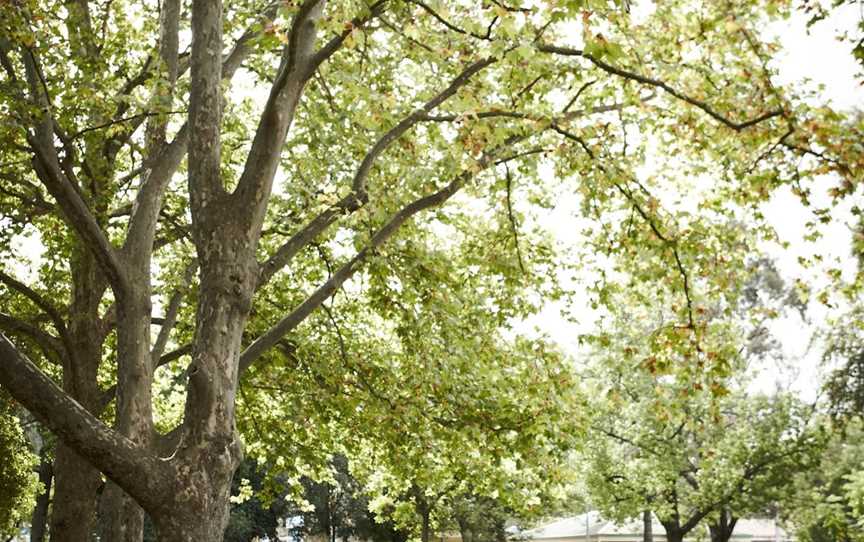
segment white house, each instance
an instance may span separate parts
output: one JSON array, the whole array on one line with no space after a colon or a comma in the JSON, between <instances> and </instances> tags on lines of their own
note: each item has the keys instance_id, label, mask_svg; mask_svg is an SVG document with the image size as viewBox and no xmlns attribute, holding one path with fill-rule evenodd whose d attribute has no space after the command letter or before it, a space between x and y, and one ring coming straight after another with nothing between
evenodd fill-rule
<instances>
[{"instance_id":1,"label":"white house","mask_svg":"<svg viewBox=\"0 0 864 542\"><path fill-rule=\"evenodd\" d=\"M582 515L560 519L533 529L523 532L521 537L535 542L643 542L643 524L642 519L628 521L622 524L603 519L596 510ZM737 522L730 542L794 542L794 538L772 519L742 519ZM665 530L656 518L653 518L652 532L654 541L661 542L666 541ZM707 530L698 528L687 540L710 540Z\"/></svg>"}]
</instances>

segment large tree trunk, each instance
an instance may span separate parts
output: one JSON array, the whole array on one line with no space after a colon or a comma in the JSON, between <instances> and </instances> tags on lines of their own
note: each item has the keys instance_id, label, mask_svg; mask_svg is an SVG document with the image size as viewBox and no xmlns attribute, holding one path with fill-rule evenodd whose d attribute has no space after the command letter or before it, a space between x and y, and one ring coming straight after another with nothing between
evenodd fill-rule
<instances>
[{"instance_id":1,"label":"large tree trunk","mask_svg":"<svg viewBox=\"0 0 864 542\"><path fill-rule=\"evenodd\" d=\"M31 523L30 542L44 542L47 529L47 524L52 482L53 480L53 462L46 455L45 451L43 450L38 473L39 479L43 486L43 490L37 498L31 518Z\"/></svg>"},{"instance_id":2,"label":"large tree trunk","mask_svg":"<svg viewBox=\"0 0 864 542\"><path fill-rule=\"evenodd\" d=\"M151 511L159 542L218 542L222 540L229 518L230 495L232 476L242 456L237 440L225 448L225 455L202 453L199 457L200 461L178 469L178 476L172 489L173 499L163 507L156 511Z\"/></svg>"},{"instance_id":3,"label":"large tree trunk","mask_svg":"<svg viewBox=\"0 0 864 542\"><path fill-rule=\"evenodd\" d=\"M158 456L152 445L152 362L149 350L150 307L149 260L162 190L170 175L143 184L133 210L126 242L119 252L64 177L52 144L52 120L47 112L40 122L38 143L45 172L45 183L60 202L80 237L88 243L115 295L117 334L117 430L112 432L92 412L103 403L95 385L102 340L91 340L93 364L69 363L64 375L65 393L0 334L0 381L67 445L95 464L148 511L161 541L220 541L227 523L231 480L243 454L235 427L235 399L240 371L241 340L259 277L256 250L281 147L304 86L315 68L308 54L315 44L315 26L325 0L306 0L295 16L284 61L235 192L229 194L221 179L220 151L222 51L222 12L220 0L193 0L192 5L192 49L190 61L189 144L189 188L193 236L201 272L196 320L183 423L176 448L168 459ZM76 519L78 526L89 517L89 525L67 539L82 542L89 539L95 500L88 494L89 513ZM258 347L256 354L269 347L274 335L285 335L284 326L297 324L286 317ZM93 383L83 398L65 383L79 381L79 370L87 370L80 382ZM83 321L92 327L97 319L102 288ZM322 293L304 305L303 318L323 301ZM380 245L402 222L375 238ZM138 534L137 518L129 530L126 517L128 537ZM349 266L340 279L345 281L354 270ZM30 69L33 88L38 88L34 69ZM82 284L100 284L94 271L93 280ZM257 356L249 355L246 367Z\"/></svg>"},{"instance_id":4,"label":"large tree trunk","mask_svg":"<svg viewBox=\"0 0 864 542\"><path fill-rule=\"evenodd\" d=\"M663 521L661 517L661 522L663 525L666 532L666 542L683 542L685 536L688 531L685 531L677 521Z\"/></svg>"}]
</instances>

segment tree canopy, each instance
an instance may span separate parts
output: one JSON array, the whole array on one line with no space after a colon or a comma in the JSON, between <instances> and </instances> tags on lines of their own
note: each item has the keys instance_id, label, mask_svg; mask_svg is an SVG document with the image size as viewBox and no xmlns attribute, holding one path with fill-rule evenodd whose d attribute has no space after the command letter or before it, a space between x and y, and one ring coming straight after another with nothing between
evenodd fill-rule
<instances>
[{"instance_id":1,"label":"tree canopy","mask_svg":"<svg viewBox=\"0 0 864 542\"><path fill-rule=\"evenodd\" d=\"M333 453L353 453L358 471L388 482L387 493L413 491L415 503L456 487L465 499L502 494L524 503L562 482L558 467L584 431L585 402L574 386L574 368L547 338L526 332L521 324L551 301L569 298L561 273L589 269L603 278L587 289L595 306L614 311L618 292L630 291L641 314L654 310L663 320L643 348L637 370L666 375L677 386L722 398L735 367L737 327L715 317L737 308L757 242L774 237L758 211L776 190L790 186L809 203L809 179L834 174L834 199L853 194L862 174L862 118L823 107L805 86L779 84L772 61L779 44L761 30L796 9L789 0L668 1L635 6L624 0L494 1L353 0L338 2L24 0L4 3L0 18L0 255L0 385L58 437L52 539L84 540L91 535L102 474L108 479L100 511L106 540L140 540L146 510L162 540L220 540L227 523L231 481L244 453L294 478L325 469ZM580 254L564 254L540 220L563 197L578 200L585 229Z\"/></svg>"}]
</instances>

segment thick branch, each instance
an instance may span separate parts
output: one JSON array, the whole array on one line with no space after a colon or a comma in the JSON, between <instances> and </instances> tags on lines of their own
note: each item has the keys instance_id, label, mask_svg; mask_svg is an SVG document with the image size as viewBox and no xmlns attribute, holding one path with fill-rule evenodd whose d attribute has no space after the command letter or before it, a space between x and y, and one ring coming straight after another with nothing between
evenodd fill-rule
<instances>
[{"instance_id":1,"label":"thick branch","mask_svg":"<svg viewBox=\"0 0 864 542\"><path fill-rule=\"evenodd\" d=\"M221 97L222 6L221 0L192 0L192 39L190 73L189 123L189 188L194 218L224 192L220 173L222 104Z\"/></svg>"},{"instance_id":2,"label":"thick branch","mask_svg":"<svg viewBox=\"0 0 864 542\"><path fill-rule=\"evenodd\" d=\"M256 235L262 224L274 176L278 167L281 150L305 85L320 64L336 52L354 28L361 27L383 10L386 1L375 2L367 16L354 19L339 36L332 39L319 51L314 51L317 22L323 11L325 0L306 0L295 15L283 59L255 133L250 151L233 197L235 208L242 211L247 218L246 230Z\"/></svg>"},{"instance_id":3,"label":"thick branch","mask_svg":"<svg viewBox=\"0 0 864 542\"><path fill-rule=\"evenodd\" d=\"M171 480L168 467L144 449L109 428L64 392L29 360L19 352L5 336L0 333L0 382L12 396L65 443L103 472L146 508L153 510L160 506L163 499L162 495Z\"/></svg>"},{"instance_id":4,"label":"thick branch","mask_svg":"<svg viewBox=\"0 0 864 542\"><path fill-rule=\"evenodd\" d=\"M167 105L169 109L173 97L175 84L178 76L179 30L180 12L181 4L180 0L164 0L161 5L160 15L159 55L162 64L160 68L167 84L167 91L162 94L162 89L156 88L150 102L157 102L153 105ZM165 116L159 116L148 121L145 140L149 148L159 148L165 143L167 120Z\"/></svg>"},{"instance_id":5,"label":"thick branch","mask_svg":"<svg viewBox=\"0 0 864 542\"><path fill-rule=\"evenodd\" d=\"M151 250L157 220L165 189L186 155L189 141L188 123L182 126L170 144L160 146L158 156L148 156L146 162L150 162L150 171L137 196L130 223L124 250L127 254L139 253L144 250ZM222 80L230 80L243 62L252 52L251 41L260 32L250 27L238 40L222 64ZM270 21L276 14L276 6L271 6L262 15L263 21Z\"/></svg>"},{"instance_id":6,"label":"thick branch","mask_svg":"<svg viewBox=\"0 0 864 542\"><path fill-rule=\"evenodd\" d=\"M35 342L41 349L46 359L54 363L61 363L62 359L66 356L64 344L59 339L45 332L37 326L35 326L4 313L0 313L0 327L10 333L25 335Z\"/></svg>"},{"instance_id":7,"label":"thick branch","mask_svg":"<svg viewBox=\"0 0 864 542\"><path fill-rule=\"evenodd\" d=\"M54 144L54 134L55 120L52 115L50 99L43 81L35 54L29 49L22 53L32 100L42 108L42 117L34 120L34 130L26 136L34 154L34 168L39 178L60 206L68 224L74 229L84 244L90 250L118 296L122 296L127 290L125 271L117 256L116 251L109 241L74 185L73 180L67 177L62 168Z\"/></svg>"}]
</instances>

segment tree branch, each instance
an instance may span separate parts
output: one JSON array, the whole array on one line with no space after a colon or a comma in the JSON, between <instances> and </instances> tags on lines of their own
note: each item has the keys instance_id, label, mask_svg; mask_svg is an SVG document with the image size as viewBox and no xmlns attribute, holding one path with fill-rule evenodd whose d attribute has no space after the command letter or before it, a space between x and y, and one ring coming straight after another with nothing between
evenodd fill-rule
<instances>
[{"instance_id":1,"label":"tree branch","mask_svg":"<svg viewBox=\"0 0 864 542\"><path fill-rule=\"evenodd\" d=\"M170 300L165 314L165 318L159 333L151 351L151 356L154 370L161 362L163 352L169 338L170 334L176 323L180 307L187 288L191 282L197 269L197 261L194 261L187 266L181 283L173 294Z\"/></svg>"},{"instance_id":2,"label":"tree branch","mask_svg":"<svg viewBox=\"0 0 864 542\"><path fill-rule=\"evenodd\" d=\"M28 286L2 271L0 271L0 282L4 283L10 288L25 296L47 315L50 319L67 348L70 346L67 328L65 322L57 308L50 302L41 295Z\"/></svg>"},{"instance_id":3,"label":"tree branch","mask_svg":"<svg viewBox=\"0 0 864 542\"><path fill-rule=\"evenodd\" d=\"M512 179L509 167L505 162L506 198L507 212L513 238L515 249L518 259L520 269L523 275L526 274L519 242L518 227L513 211L511 196L512 190Z\"/></svg>"},{"instance_id":4,"label":"tree branch","mask_svg":"<svg viewBox=\"0 0 864 542\"><path fill-rule=\"evenodd\" d=\"M357 210L367 202L366 181L377 158L393 143L419 122L426 120L428 113L443 103L471 80L472 76L493 63L495 59L491 58L474 62L463 70L447 87L410 114L381 136L364 157L353 178L351 192L334 205L317 216L281 246L277 250L261 267L260 285L264 285L299 252L342 215Z\"/></svg>"},{"instance_id":5,"label":"tree branch","mask_svg":"<svg viewBox=\"0 0 864 542\"><path fill-rule=\"evenodd\" d=\"M258 233L263 222L267 203L285 139L304 88L306 84L320 64L336 52L353 29L364 25L383 11L386 0L375 2L367 16L354 19L339 36L332 39L319 51L314 52L317 22L323 10L325 0L305 0L294 17L288 43L283 53L282 63L259 121L245 165L232 198L234 207L242 211L246 221L245 230Z\"/></svg>"},{"instance_id":6,"label":"tree branch","mask_svg":"<svg viewBox=\"0 0 864 542\"><path fill-rule=\"evenodd\" d=\"M190 89L188 130L189 136L189 189L193 218L201 216L203 212L225 193L220 174L222 108L221 101L221 77L222 65L221 54L223 42L222 33L222 0L192 0L192 45L190 71Z\"/></svg>"},{"instance_id":7,"label":"tree branch","mask_svg":"<svg viewBox=\"0 0 864 542\"><path fill-rule=\"evenodd\" d=\"M409 219L421 211L441 205L456 193L471 178L494 163L495 154L527 138L527 134L510 137L500 146L486 153L470 168L458 175L444 187L438 191L409 203L393 215L372 237L367 245L339 269L304 301L246 348L240 355L240 374L268 350L277 344L283 336L295 328L359 270L361 264L372 255Z\"/></svg>"},{"instance_id":8,"label":"tree branch","mask_svg":"<svg viewBox=\"0 0 864 542\"><path fill-rule=\"evenodd\" d=\"M67 356L65 347L61 340L45 332L37 326L35 326L4 313L0 313L0 327L11 333L15 333L25 335L34 341L41 349L46 359L56 364L62 364L62 360Z\"/></svg>"},{"instance_id":9,"label":"tree branch","mask_svg":"<svg viewBox=\"0 0 864 542\"><path fill-rule=\"evenodd\" d=\"M34 120L34 129L26 135L34 154L34 169L42 182L61 207L68 223L91 252L118 296L124 295L128 288L124 268L118 258L116 252L75 187L72 181L62 170L54 143L54 129L55 123L50 102L35 54L28 48L22 56L33 101L41 107L43 116Z\"/></svg>"},{"instance_id":10,"label":"tree branch","mask_svg":"<svg viewBox=\"0 0 864 542\"><path fill-rule=\"evenodd\" d=\"M479 34L465 30L450 22L443 17L426 3L419 0L409 0L409 3L412 3L418 6L425 11L444 26L450 30L460 34L472 37L477 39L486 41L491 40L491 31L498 16L494 17L488 27L485 35Z\"/></svg>"},{"instance_id":11,"label":"tree branch","mask_svg":"<svg viewBox=\"0 0 864 542\"><path fill-rule=\"evenodd\" d=\"M618 182L612 182L613 186L631 203L638 214L648 225L656 237L672 252L677 270L682 280L682 285L686 303L688 323L687 327L693 332L695 338L696 326L693 311L693 304L689 274L687 273L680 256L677 239L671 238L662 231L654 218L646 211L630 189L623 186ZM556 132L573 141L577 142L586 153L595 163L596 167L602 171L605 175L610 176L608 169L604 165L597 163L595 154L583 139L576 134L562 128L556 124L552 127ZM651 194L636 180L637 185L651 198ZM698 339L695 344L697 350L702 351Z\"/></svg>"},{"instance_id":12,"label":"tree branch","mask_svg":"<svg viewBox=\"0 0 864 542\"><path fill-rule=\"evenodd\" d=\"M784 115L784 111L780 109L767 112L745 121L735 122L717 111L705 102L687 95L661 80L649 77L611 65L598 58L579 49L543 44L539 44L537 50L546 53L568 56L575 56L584 58L605 72L663 90L673 96L698 108L722 124L735 131L741 131L775 117Z\"/></svg>"},{"instance_id":13,"label":"tree branch","mask_svg":"<svg viewBox=\"0 0 864 542\"><path fill-rule=\"evenodd\" d=\"M65 393L16 348L4 335L0 334L0 382L12 396L65 443L103 472L146 508L150 510L158 509L163 500L162 494L172 478L168 465L160 461L146 450L112 430Z\"/></svg>"}]
</instances>

